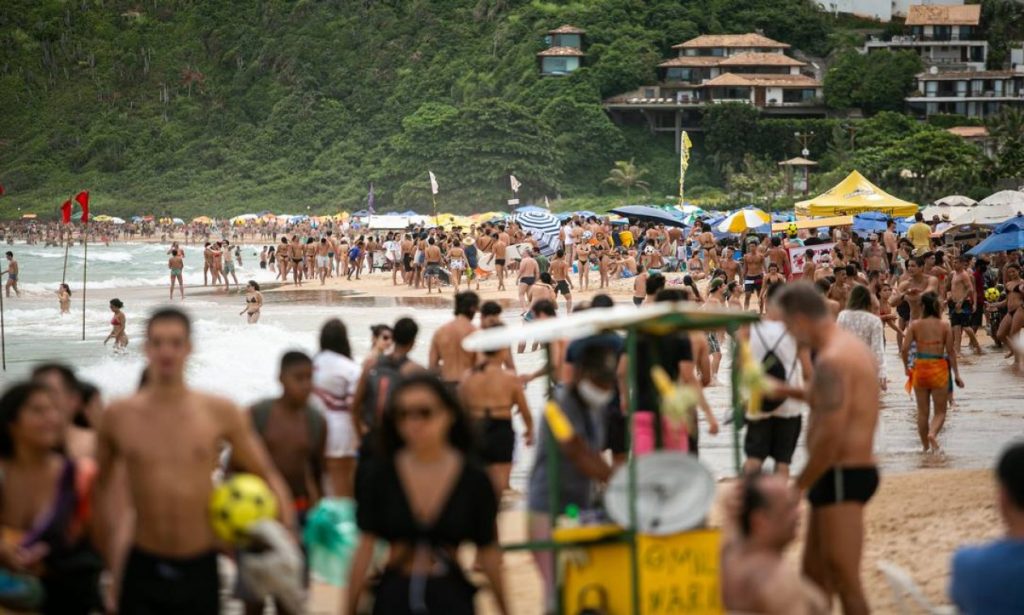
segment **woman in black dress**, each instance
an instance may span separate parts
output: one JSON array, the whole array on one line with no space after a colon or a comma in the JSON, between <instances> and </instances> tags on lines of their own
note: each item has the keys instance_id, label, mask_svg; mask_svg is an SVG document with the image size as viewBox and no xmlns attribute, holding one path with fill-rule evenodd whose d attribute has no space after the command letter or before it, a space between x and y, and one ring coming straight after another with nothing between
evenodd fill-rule
<instances>
[{"instance_id":1,"label":"woman in black dress","mask_svg":"<svg viewBox=\"0 0 1024 615\"><path fill-rule=\"evenodd\" d=\"M434 376L420 375L404 380L393 392L391 403L383 415L377 456L359 463L369 464L359 472L356 486L357 522L361 532L350 575L347 612L355 615L361 597L369 583L367 577L376 541L385 540L390 546L386 567L373 589L375 614L458 615L474 613L474 587L466 578L455 556L460 544L472 541L480 552L477 557L502 612L506 611L501 575L501 557L496 534L497 500L487 474L471 457L471 430L468 420L456 400Z\"/></svg>"}]
</instances>

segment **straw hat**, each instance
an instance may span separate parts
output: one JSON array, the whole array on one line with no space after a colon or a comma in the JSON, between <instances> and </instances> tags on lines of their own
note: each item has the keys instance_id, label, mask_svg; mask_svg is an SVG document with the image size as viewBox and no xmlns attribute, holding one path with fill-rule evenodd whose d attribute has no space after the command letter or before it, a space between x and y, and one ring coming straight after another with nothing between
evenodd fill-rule
<instances>
[{"instance_id":1,"label":"straw hat","mask_svg":"<svg viewBox=\"0 0 1024 615\"><path fill-rule=\"evenodd\" d=\"M463 238L462 242L464 246L471 246L475 245L476 241L473 237L467 236Z\"/></svg>"}]
</instances>

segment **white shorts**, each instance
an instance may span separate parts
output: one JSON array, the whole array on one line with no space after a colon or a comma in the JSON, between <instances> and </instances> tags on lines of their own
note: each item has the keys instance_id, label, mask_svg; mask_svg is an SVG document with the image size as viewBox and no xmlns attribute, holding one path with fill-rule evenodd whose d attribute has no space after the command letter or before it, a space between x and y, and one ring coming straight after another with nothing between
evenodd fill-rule
<instances>
[{"instance_id":1,"label":"white shorts","mask_svg":"<svg viewBox=\"0 0 1024 615\"><path fill-rule=\"evenodd\" d=\"M319 268L324 268L328 267L329 262L327 257L318 255L316 258L316 266Z\"/></svg>"},{"instance_id":2,"label":"white shorts","mask_svg":"<svg viewBox=\"0 0 1024 615\"><path fill-rule=\"evenodd\" d=\"M327 426L327 432L325 452L325 457L332 458L355 457L357 452L357 440L355 436L350 413L343 411L326 411L324 414Z\"/></svg>"}]
</instances>

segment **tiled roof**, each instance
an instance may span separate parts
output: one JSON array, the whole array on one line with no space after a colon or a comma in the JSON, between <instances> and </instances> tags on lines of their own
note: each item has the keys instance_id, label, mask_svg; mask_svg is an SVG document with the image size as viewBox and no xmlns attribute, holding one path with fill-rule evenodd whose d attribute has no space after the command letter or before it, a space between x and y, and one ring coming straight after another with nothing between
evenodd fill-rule
<instances>
[{"instance_id":1,"label":"tiled roof","mask_svg":"<svg viewBox=\"0 0 1024 615\"><path fill-rule=\"evenodd\" d=\"M553 30L548 31L548 34L585 34L584 30L571 25L565 24Z\"/></svg>"},{"instance_id":2,"label":"tiled roof","mask_svg":"<svg viewBox=\"0 0 1024 615\"><path fill-rule=\"evenodd\" d=\"M719 62L718 66L805 66L805 63L780 53L749 52L734 55L723 59Z\"/></svg>"},{"instance_id":3,"label":"tiled roof","mask_svg":"<svg viewBox=\"0 0 1024 615\"><path fill-rule=\"evenodd\" d=\"M972 5L914 5L909 7L905 25L909 26L934 25L978 25L980 21L981 9L980 3Z\"/></svg>"},{"instance_id":4,"label":"tiled roof","mask_svg":"<svg viewBox=\"0 0 1024 615\"><path fill-rule=\"evenodd\" d=\"M1024 78L1024 73L1014 71L1005 70L1001 71L950 71L933 73L927 72L918 74L917 78L923 80L944 80L987 79L1015 77L1020 77Z\"/></svg>"},{"instance_id":5,"label":"tiled roof","mask_svg":"<svg viewBox=\"0 0 1024 615\"><path fill-rule=\"evenodd\" d=\"M796 157L791 159L784 161L778 163L779 166L817 166L818 163L802 157Z\"/></svg>"},{"instance_id":6,"label":"tiled roof","mask_svg":"<svg viewBox=\"0 0 1024 615\"><path fill-rule=\"evenodd\" d=\"M536 53L537 56L548 57L584 57L586 54L578 48L572 47L552 47Z\"/></svg>"},{"instance_id":7,"label":"tiled roof","mask_svg":"<svg viewBox=\"0 0 1024 615\"><path fill-rule=\"evenodd\" d=\"M820 87L821 83L810 77L803 75L782 75L725 73L713 79L703 82L702 87L749 87L753 86L798 87Z\"/></svg>"},{"instance_id":8,"label":"tiled roof","mask_svg":"<svg viewBox=\"0 0 1024 615\"><path fill-rule=\"evenodd\" d=\"M668 59L657 66L664 68L669 67L709 67L718 66L721 62L723 58L708 56L682 56Z\"/></svg>"},{"instance_id":9,"label":"tiled roof","mask_svg":"<svg viewBox=\"0 0 1024 615\"><path fill-rule=\"evenodd\" d=\"M947 131L955 135L965 138L981 138L986 137L990 134L985 126L955 126L947 129Z\"/></svg>"},{"instance_id":10,"label":"tiled roof","mask_svg":"<svg viewBox=\"0 0 1024 615\"><path fill-rule=\"evenodd\" d=\"M675 48L701 48L730 47L734 48L755 47L789 48L790 45L776 41L756 33L741 34L702 35L672 47Z\"/></svg>"}]
</instances>

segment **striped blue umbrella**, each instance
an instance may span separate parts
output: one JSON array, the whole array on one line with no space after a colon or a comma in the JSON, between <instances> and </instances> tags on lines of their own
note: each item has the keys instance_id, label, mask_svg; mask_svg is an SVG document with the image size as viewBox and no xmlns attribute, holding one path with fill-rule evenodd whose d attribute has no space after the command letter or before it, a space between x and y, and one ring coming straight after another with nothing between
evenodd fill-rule
<instances>
[{"instance_id":1,"label":"striped blue umbrella","mask_svg":"<svg viewBox=\"0 0 1024 615\"><path fill-rule=\"evenodd\" d=\"M561 224L560 220L554 215L546 211L527 211L515 215L514 220L526 233L533 236L542 254L546 256L552 256L560 246L559 235Z\"/></svg>"}]
</instances>

